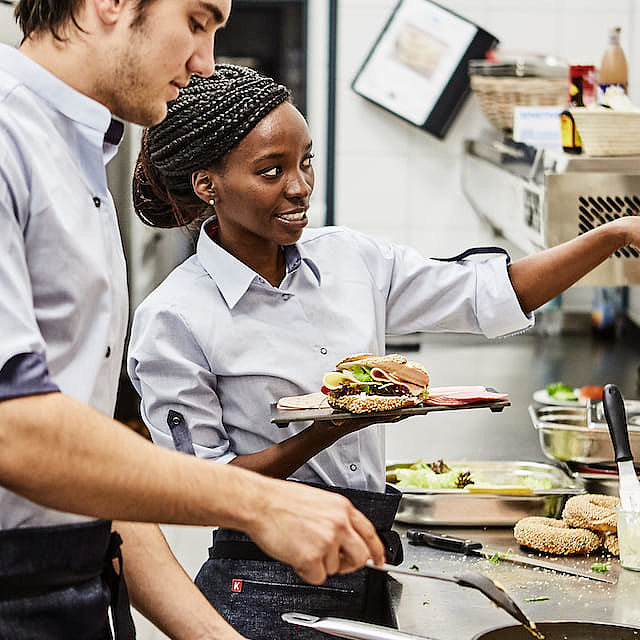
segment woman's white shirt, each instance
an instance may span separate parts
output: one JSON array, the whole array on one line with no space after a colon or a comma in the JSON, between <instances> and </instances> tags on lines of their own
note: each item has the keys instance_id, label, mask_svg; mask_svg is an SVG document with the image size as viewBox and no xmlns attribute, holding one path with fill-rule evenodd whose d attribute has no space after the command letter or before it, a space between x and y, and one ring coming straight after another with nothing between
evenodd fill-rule
<instances>
[{"instance_id":1,"label":"woman's white shirt","mask_svg":"<svg viewBox=\"0 0 640 640\"><path fill-rule=\"evenodd\" d=\"M174 447L170 424L176 413L183 419L196 455L227 463L238 455L258 452L305 429L309 423L293 423L285 429L270 423L270 405L282 397L318 391L324 373L351 352L385 353L385 335L427 331L479 332L491 337L507 335L530 328L533 319L522 312L507 273L507 256L450 262L427 259L409 247L381 244L356 231L338 227L305 230L299 243L285 248L286 274L279 287L274 287L210 239L202 228L195 254L178 267L136 310L128 356L128 372L141 399L141 414L156 444ZM384 488L384 432L382 426L373 426L341 438L336 444L317 454L292 475L297 479L376 491Z\"/></svg>"}]
</instances>

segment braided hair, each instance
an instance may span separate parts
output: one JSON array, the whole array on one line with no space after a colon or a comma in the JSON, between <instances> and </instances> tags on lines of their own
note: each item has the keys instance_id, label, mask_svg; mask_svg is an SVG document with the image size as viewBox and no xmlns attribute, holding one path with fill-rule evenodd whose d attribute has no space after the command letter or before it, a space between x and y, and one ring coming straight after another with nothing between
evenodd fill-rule
<instances>
[{"instance_id":1,"label":"braided hair","mask_svg":"<svg viewBox=\"0 0 640 640\"><path fill-rule=\"evenodd\" d=\"M133 197L135 211L145 224L156 227L185 226L202 220L212 214L211 208L199 199L193 191L191 179L195 170L219 167L226 154L232 149L266 116L279 105L290 99L290 91L284 86L248 67L220 64L210 78L194 76L187 87L181 90L179 97L168 105L168 114L163 122L146 130L143 135L142 145L133 176Z\"/></svg>"}]
</instances>

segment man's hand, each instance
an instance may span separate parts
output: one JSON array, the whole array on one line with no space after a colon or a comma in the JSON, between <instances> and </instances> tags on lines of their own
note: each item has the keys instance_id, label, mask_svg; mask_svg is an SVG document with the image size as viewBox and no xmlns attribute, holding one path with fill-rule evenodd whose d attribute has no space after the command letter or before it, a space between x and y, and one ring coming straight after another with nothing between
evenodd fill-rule
<instances>
[{"instance_id":1,"label":"man's hand","mask_svg":"<svg viewBox=\"0 0 640 640\"><path fill-rule=\"evenodd\" d=\"M273 481L265 478L265 490L262 494L262 504L255 520L243 530L269 555L292 566L303 579L313 584L321 584L329 575L352 572L364 566L369 558L376 564L382 564L385 559L384 548L371 522L343 496L293 482Z\"/></svg>"}]
</instances>

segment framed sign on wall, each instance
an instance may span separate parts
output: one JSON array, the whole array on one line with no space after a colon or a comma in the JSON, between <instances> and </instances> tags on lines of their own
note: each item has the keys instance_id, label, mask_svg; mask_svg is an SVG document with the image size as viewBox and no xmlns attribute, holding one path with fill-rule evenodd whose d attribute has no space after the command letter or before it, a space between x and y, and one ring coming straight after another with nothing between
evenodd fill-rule
<instances>
[{"instance_id":1,"label":"framed sign on wall","mask_svg":"<svg viewBox=\"0 0 640 640\"><path fill-rule=\"evenodd\" d=\"M456 115L470 91L468 68L468 60L483 58L488 50L498 45L497 38L469 20L429 0L400 0L357 74L352 84L353 91L439 138L444 138Z\"/></svg>"}]
</instances>

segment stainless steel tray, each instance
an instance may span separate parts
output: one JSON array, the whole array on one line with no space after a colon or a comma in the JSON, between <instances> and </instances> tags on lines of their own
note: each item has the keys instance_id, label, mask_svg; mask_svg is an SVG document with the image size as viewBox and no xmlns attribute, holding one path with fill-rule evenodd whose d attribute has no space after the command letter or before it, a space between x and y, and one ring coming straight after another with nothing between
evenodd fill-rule
<instances>
[{"instance_id":1,"label":"stainless steel tray","mask_svg":"<svg viewBox=\"0 0 640 640\"><path fill-rule=\"evenodd\" d=\"M424 525L459 526L512 526L523 517L536 515L540 516L559 517L567 497L585 492L581 478L573 477L557 466L543 463L520 461L470 461L446 462L452 467L462 467L494 479L496 484L517 484L517 479L525 475L550 478L554 488L547 490L534 490L525 494L486 493L470 492L464 489L424 489L394 485L403 492L396 518L399 522ZM401 463L409 466L411 462Z\"/></svg>"},{"instance_id":2,"label":"stainless steel tray","mask_svg":"<svg viewBox=\"0 0 640 640\"><path fill-rule=\"evenodd\" d=\"M615 464L615 457L608 428L605 422L600 422L601 402L587 404L587 408L573 408L545 406L536 408L530 405L529 412L532 422L538 433L540 445L544 454L550 459L566 462L578 462L584 464ZM632 452L636 460L640 460L640 427L633 425L638 415L633 411L640 403L634 401L632 405L627 402L629 421L629 435Z\"/></svg>"}]
</instances>

